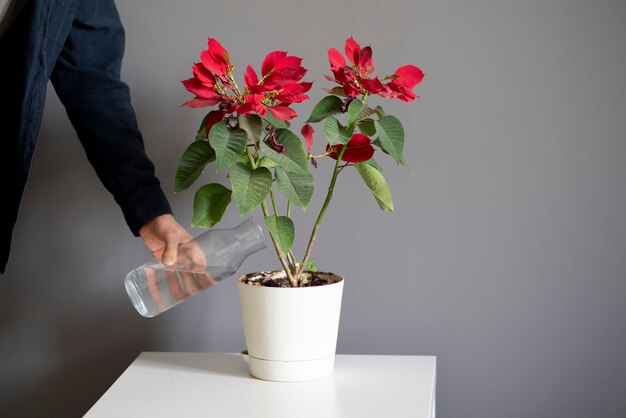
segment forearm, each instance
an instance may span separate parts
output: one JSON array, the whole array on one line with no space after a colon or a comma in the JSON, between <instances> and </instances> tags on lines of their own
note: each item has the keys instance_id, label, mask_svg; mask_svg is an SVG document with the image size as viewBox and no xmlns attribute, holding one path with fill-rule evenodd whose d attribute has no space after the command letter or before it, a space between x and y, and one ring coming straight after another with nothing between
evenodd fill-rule
<instances>
[{"instance_id":1,"label":"forearm","mask_svg":"<svg viewBox=\"0 0 626 418\"><path fill-rule=\"evenodd\" d=\"M120 70L124 47L124 32L112 2L108 0L94 2L86 2L77 14L74 24L54 69L51 80L85 149L87 156L105 187L110 191L121 208L132 232L136 235L144 224L158 215L172 212L154 172L154 166L145 153L143 142L130 101L129 89L120 79ZM90 7L96 7L97 13L92 11Z\"/></svg>"}]
</instances>

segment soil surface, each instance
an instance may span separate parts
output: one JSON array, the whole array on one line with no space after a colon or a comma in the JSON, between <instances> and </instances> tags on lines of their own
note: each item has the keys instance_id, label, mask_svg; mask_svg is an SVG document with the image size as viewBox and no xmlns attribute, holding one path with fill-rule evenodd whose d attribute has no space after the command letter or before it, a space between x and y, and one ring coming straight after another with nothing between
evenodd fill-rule
<instances>
[{"instance_id":1,"label":"soil surface","mask_svg":"<svg viewBox=\"0 0 626 418\"><path fill-rule=\"evenodd\" d=\"M268 271L264 272L251 273L245 276L244 283L255 286L257 286L291 288L290 283L284 271ZM304 278L299 287L304 287L321 286L335 283L340 280L339 276L328 272L316 272L307 271L303 272Z\"/></svg>"}]
</instances>

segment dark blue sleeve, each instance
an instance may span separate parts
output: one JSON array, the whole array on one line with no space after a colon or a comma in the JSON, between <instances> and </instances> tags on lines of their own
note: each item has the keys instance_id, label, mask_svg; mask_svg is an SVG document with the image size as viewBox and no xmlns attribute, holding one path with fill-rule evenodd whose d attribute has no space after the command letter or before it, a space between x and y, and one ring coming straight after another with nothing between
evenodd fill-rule
<instances>
[{"instance_id":1,"label":"dark blue sleeve","mask_svg":"<svg viewBox=\"0 0 626 418\"><path fill-rule=\"evenodd\" d=\"M90 161L103 184L112 194L119 205L132 232L136 235L141 227L156 216L172 212L154 172L154 166L145 153L142 139L131 104L128 86L119 79L125 41L124 31L113 0L85 0L79 2L78 10L71 29L52 73L51 79L55 89L66 110Z\"/></svg>"}]
</instances>

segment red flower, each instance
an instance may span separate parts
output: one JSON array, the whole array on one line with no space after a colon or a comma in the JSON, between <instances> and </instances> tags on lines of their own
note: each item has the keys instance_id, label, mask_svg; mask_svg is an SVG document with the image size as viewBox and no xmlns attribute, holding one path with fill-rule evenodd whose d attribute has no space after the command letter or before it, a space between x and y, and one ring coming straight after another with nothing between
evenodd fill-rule
<instances>
[{"instance_id":1,"label":"red flower","mask_svg":"<svg viewBox=\"0 0 626 418\"><path fill-rule=\"evenodd\" d=\"M301 80L305 75L307 70L301 66L302 58L287 55L286 51L273 51L266 56L262 65L261 70L265 85L272 86L281 86L290 83L295 83Z\"/></svg>"},{"instance_id":2,"label":"red flower","mask_svg":"<svg viewBox=\"0 0 626 418\"><path fill-rule=\"evenodd\" d=\"M258 77L254 69L249 65L248 65L245 72L244 79L246 90L252 93L263 93L267 90L266 86L260 85Z\"/></svg>"},{"instance_id":3,"label":"red flower","mask_svg":"<svg viewBox=\"0 0 626 418\"><path fill-rule=\"evenodd\" d=\"M372 51L370 46L361 49L358 43L351 37L346 40L345 51L346 55L353 65L355 65L359 71L360 74L366 75L372 73L374 69L372 62Z\"/></svg>"},{"instance_id":4,"label":"red flower","mask_svg":"<svg viewBox=\"0 0 626 418\"><path fill-rule=\"evenodd\" d=\"M216 110L208 113L205 123L205 131L208 135L213 125L214 125L222 120L226 113L227 112Z\"/></svg>"},{"instance_id":5,"label":"red flower","mask_svg":"<svg viewBox=\"0 0 626 418\"><path fill-rule=\"evenodd\" d=\"M224 49L220 43L213 38L208 38L208 48L206 51L202 51L200 56L202 63L207 70L216 75L221 77L227 75L232 68L230 65L230 58L228 52Z\"/></svg>"},{"instance_id":6,"label":"red flower","mask_svg":"<svg viewBox=\"0 0 626 418\"><path fill-rule=\"evenodd\" d=\"M195 108L219 105L218 113L211 112L211 122L220 114L225 115L231 113L243 114L256 113L262 116L266 115L268 109L276 118L285 121L298 115L289 105L310 99L306 93L313 84L308 82L300 82L307 70L301 66L302 58L290 56L285 51L275 51L268 54L263 61L260 78L252 67L248 65L244 76L245 88L242 92L233 78L233 69L228 52L213 38L208 39L208 49L201 52L201 62L193 65L193 77L182 82L186 89L195 95L195 98L182 105Z\"/></svg>"},{"instance_id":7,"label":"red flower","mask_svg":"<svg viewBox=\"0 0 626 418\"><path fill-rule=\"evenodd\" d=\"M271 112L273 116L280 120L285 121L291 120L297 116L297 113L292 109L286 106L276 105L278 106L272 106L268 107L269 111Z\"/></svg>"},{"instance_id":8,"label":"red flower","mask_svg":"<svg viewBox=\"0 0 626 418\"><path fill-rule=\"evenodd\" d=\"M370 77L374 70L371 47L361 48L357 42L351 37L346 40L345 53L352 65L348 65L343 55L337 50L333 48L329 49L328 54L331 69L334 77L326 76L326 78L341 85L347 97L355 97L361 94L377 94L387 98L396 98L408 102L418 97L411 91L422 80L424 75L420 69L413 65L406 65L398 68L392 76L384 77L392 80L384 85L378 77Z\"/></svg>"},{"instance_id":9,"label":"red flower","mask_svg":"<svg viewBox=\"0 0 626 418\"><path fill-rule=\"evenodd\" d=\"M266 108L263 103L264 96L261 92L256 94L250 94L244 95L242 99L244 103L236 104L231 107L230 112L236 112L240 114L247 114L255 112L262 116L266 114Z\"/></svg>"},{"instance_id":10,"label":"red flower","mask_svg":"<svg viewBox=\"0 0 626 418\"><path fill-rule=\"evenodd\" d=\"M220 94L216 92L212 85L210 85L207 83L203 83L197 78L192 78L182 81L187 90L195 94L197 98L208 100L216 100L216 102L220 102L219 101Z\"/></svg>"},{"instance_id":11,"label":"red flower","mask_svg":"<svg viewBox=\"0 0 626 418\"><path fill-rule=\"evenodd\" d=\"M372 78L367 77L374 71L372 59L372 49L368 46L362 49L359 44L351 37L346 40L345 49L345 53L352 65L348 66L342 54L334 48L329 49L328 54L332 73L333 72L334 78L326 76L330 81L334 81L342 85L345 94L350 97L354 97L365 92L376 94L383 88L383 84L376 77Z\"/></svg>"},{"instance_id":12,"label":"red flower","mask_svg":"<svg viewBox=\"0 0 626 418\"><path fill-rule=\"evenodd\" d=\"M423 72L417 67L413 65L406 65L397 69L391 77L392 81L385 85L383 90L379 93L382 97L391 98L397 98L408 103L418 97L412 91L415 86L421 82L424 76Z\"/></svg>"},{"instance_id":13,"label":"red flower","mask_svg":"<svg viewBox=\"0 0 626 418\"><path fill-rule=\"evenodd\" d=\"M301 133L305 139L308 151L311 149L313 141L313 135L314 131L313 127L309 124L305 124L301 129Z\"/></svg>"},{"instance_id":14,"label":"red flower","mask_svg":"<svg viewBox=\"0 0 626 418\"><path fill-rule=\"evenodd\" d=\"M216 81L215 76L202 64L195 64L193 67L193 71L194 77L183 81L182 82L186 89L196 95L196 99L186 102L183 106L194 107L204 107L213 105L220 102L220 95L215 89Z\"/></svg>"},{"instance_id":15,"label":"red flower","mask_svg":"<svg viewBox=\"0 0 626 418\"><path fill-rule=\"evenodd\" d=\"M310 99L305 93L311 89L312 83L308 82L303 82L301 83L297 83L287 84L282 87L277 89L277 93L274 97L275 100L278 100L284 103L298 103Z\"/></svg>"},{"instance_id":16,"label":"red flower","mask_svg":"<svg viewBox=\"0 0 626 418\"><path fill-rule=\"evenodd\" d=\"M374 154L374 148L372 147L370 139L366 135L358 133L353 135L349 142L346 144L347 148L342 157L342 161L354 163L362 162L371 159ZM328 155L333 159L337 159L337 153L339 153L343 147L343 145L332 146L332 152ZM331 146L327 144L326 150L329 151Z\"/></svg>"}]
</instances>

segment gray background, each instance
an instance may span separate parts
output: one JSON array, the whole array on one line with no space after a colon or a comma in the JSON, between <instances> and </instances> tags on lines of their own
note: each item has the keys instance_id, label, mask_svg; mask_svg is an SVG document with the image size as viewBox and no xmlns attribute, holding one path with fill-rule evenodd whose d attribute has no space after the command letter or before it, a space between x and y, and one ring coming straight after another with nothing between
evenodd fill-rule
<instances>
[{"instance_id":1,"label":"gray background","mask_svg":"<svg viewBox=\"0 0 626 418\"><path fill-rule=\"evenodd\" d=\"M327 47L341 48L348 34L373 47L375 64L383 75L406 63L418 64L428 75L417 91L423 98L410 104L374 99L405 121L408 172L380 157L394 194L396 214L381 213L355 171L345 170L313 255L320 266L347 277L338 346L338 353L437 354L439 417L626 417L626 276L626 24L625 1L307 1L222 2L133 0L117 3L127 30L127 50L122 77L129 83L144 140L180 222L190 224L193 192L171 193L178 157L192 139L203 112L178 107L191 96L180 85L210 35L222 41L241 70L249 62L258 68L265 53L280 48L305 58L310 79L318 80L311 94L315 102L324 95ZM50 90L39 144L15 234L12 258L0 287L0 416L78 416L88 409L141 350L234 352L244 348L235 281L217 286L160 317L147 321L134 312L121 285L125 273L149 258L140 240L131 236L116 205L97 180L55 94ZM330 164L320 166L317 199L305 218L299 215L298 254L327 184ZM277 267L272 251L251 256L240 272ZM231 209L222 225L235 226L241 218ZM210 171L202 177L205 182L224 180ZM295 106L301 115L307 115L312 105Z\"/></svg>"}]
</instances>

